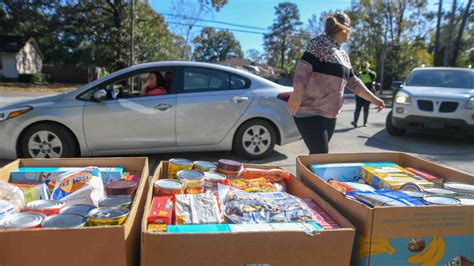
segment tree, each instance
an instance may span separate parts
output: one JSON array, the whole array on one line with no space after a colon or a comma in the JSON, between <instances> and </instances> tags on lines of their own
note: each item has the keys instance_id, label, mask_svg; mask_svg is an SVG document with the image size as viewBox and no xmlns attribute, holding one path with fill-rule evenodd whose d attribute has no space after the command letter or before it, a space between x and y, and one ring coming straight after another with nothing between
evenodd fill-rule
<instances>
[{"instance_id":1,"label":"tree","mask_svg":"<svg viewBox=\"0 0 474 266\"><path fill-rule=\"evenodd\" d=\"M463 32L464 32L467 19L474 13L471 9L472 4L472 0L469 0L464 10L461 24L459 28L452 55L450 62L450 65L455 66L457 61L462 42Z\"/></svg>"},{"instance_id":2,"label":"tree","mask_svg":"<svg viewBox=\"0 0 474 266\"><path fill-rule=\"evenodd\" d=\"M319 17L319 18L314 14L308 19L308 23L306 31L308 32L309 36L314 37L319 35L324 32L325 19L327 15L327 13L326 12L322 12Z\"/></svg>"},{"instance_id":3,"label":"tree","mask_svg":"<svg viewBox=\"0 0 474 266\"><path fill-rule=\"evenodd\" d=\"M195 46L193 56L195 60L205 62L214 62L223 61L232 58L242 58L243 56L240 44L235 38L233 34L227 30L216 31L214 28L207 27L203 28L199 36L195 38L193 42Z\"/></svg>"},{"instance_id":4,"label":"tree","mask_svg":"<svg viewBox=\"0 0 474 266\"><path fill-rule=\"evenodd\" d=\"M300 20L299 11L296 4L287 2L285 3L280 3L275 9L276 18L274 20L273 25L269 28L270 32L264 35L264 46L268 59L268 63L274 66L278 66L291 72L304 49L304 44L309 38L308 34L299 27L303 24Z\"/></svg>"},{"instance_id":5,"label":"tree","mask_svg":"<svg viewBox=\"0 0 474 266\"><path fill-rule=\"evenodd\" d=\"M255 49L250 49L246 51L246 58L252 62L252 63L257 64L262 64L264 60L264 55L259 51Z\"/></svg>"}]
</instances>

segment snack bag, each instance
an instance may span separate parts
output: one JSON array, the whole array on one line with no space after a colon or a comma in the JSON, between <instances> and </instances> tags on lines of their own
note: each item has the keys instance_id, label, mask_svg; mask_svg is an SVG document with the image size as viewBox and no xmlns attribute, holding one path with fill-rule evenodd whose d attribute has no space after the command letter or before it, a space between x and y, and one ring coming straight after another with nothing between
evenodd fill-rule
<instances>
[{"instance_id":1,"label":"snack bag","mask_svg":"<svg viewBox=\"0 0 474 266\"><path fill-rule=\"evenodd\" d=\"M104 187L99 169L96 167L88 167L77 171L69 172L60 175L55 184L55 187L50 199L68 201L89 201L81 204L87 204L91 202L96 206L98 205L98 201L104 197ZM77 195L81 200L76 200Z\"/></svg>"},{"instance_id":2,"label":"snack bag","mask_svg":"<svg viewBox=\"0 0 474 266\"><path fill-rule=\"evenodd\" d=\"M201 193L203 194L177 194L175 200L175 210L176 224L217 224L222 223L223 219L221 213L219 209L218 202L216 198L213 194Z\"/></svg>"},{"instance_id":3,"label":"snack bag","mask_svg":"<svg viewBox=\"0 0 474 266\"><path fill-rule=\"evenodd\" d=\"M261 178L249 179L245 179L229 180L230 185L234 187L249 193L262 192L275 192L277 191L274 186L263 177L259 177Z\"/></svg>"},{"instance_id":4,"label":"snack bag","mask_svg":"<svg viewBox=\"0 0 474 266\"><path fill-rule=\"evenodd\" d=\"M25 205L25 201L23 192L17 187L6 182L2 181L0 181L0 199L2 199L10 202L13 203L17 212L21 211L21 209L23 209Z\"/></svg>"},{"instance_id":5,"label":"snack bag","mask_svg":"<svg viewBox=\"0 0 474 266\"><path fill-rule=\"evenodd\" d=\"M277 182L286 179L290 179L291 175L288 171L281 169L275 168L277 169L265 169L249 168L245 168L241 174L241 177L245 179L253 179L263 177L267 179L267 181L272 182Z\"/></svg>"}]
</instances>

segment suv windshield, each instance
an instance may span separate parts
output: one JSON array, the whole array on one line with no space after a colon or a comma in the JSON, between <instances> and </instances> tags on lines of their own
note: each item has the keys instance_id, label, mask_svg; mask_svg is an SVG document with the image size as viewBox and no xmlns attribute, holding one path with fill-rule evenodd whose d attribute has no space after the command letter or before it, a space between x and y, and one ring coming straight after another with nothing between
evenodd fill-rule
<instances>
[{"instance_id":1,"label":"suv windshield","mask_svg":"<svg viewBox=\"0 0 474 266\"><path fill-rule=\"evenodd\" d=\"M468 70L416 70L408 77L406 84L408 86L417 86L436 87L455 88L474 89L474 71Z\"/></svg>"}]
</instances>

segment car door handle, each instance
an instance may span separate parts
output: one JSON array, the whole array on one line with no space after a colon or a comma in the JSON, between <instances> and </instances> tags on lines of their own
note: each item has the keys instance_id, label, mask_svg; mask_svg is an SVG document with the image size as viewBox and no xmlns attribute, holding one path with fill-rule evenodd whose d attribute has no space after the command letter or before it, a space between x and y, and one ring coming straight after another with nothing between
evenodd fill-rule
<instances>
[{"instance_id":1,"label":"car door handle","mask_svg":"<svg viewBox=\"0 0 474 266\"><path fill-rule=\"evenodd\" d=\"M236 96L232 98L232 102L237 103L241 103L249 100L249 98L248 97Z\"/></svg>"},{"instance_id":2,"label":"car door handle","mask_svg":"<svg viewBox=\"0 0 474 266\"><path fill-rule=\"evenodd\" d=\"M160 110L161 111L165 111L173 107L172 105L165 103L160 103L159 105L155 106L154 105L154 109Z\"/></svg>"}]
</instances>

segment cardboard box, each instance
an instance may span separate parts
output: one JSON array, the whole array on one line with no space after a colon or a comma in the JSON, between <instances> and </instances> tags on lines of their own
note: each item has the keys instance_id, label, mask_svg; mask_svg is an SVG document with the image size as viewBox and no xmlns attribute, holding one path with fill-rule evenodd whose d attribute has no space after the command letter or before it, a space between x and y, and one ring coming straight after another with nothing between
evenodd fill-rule
<instances>
[{"instance_id":1,"label":"cardboard box","mask_svg":"<svg viewBox=\"0 0 474 266\"><path fill-rule=\"evenodd\" d=\"M349 199L332 187L322 179L312 173L307 166L311 163L338 163L360 161L365 162L388 161L396 163L403 167L412 167L429 171L435 173L446 181L474 183L474 176L403 153L349 153L345 154L328 154L304 156L297 156L297 176L301 178L305 184L321 195L336 208L356 226L357 232L352 261L352 265L410 265L414 264L431 265L444 265L452 260L457 260L457 256L464 256L467 260L474 261L474 206L429 206L407 207L379 207L371 208L357 201ZM410 251L409 247L415 251Z\"/></svg>"},{"instance_id":2,"label":"cardboard box","mask_svg":"<svg viewBox=\"0 0 474 266\"><path fill-rule=\"evenodd\" d=\"M11 172L21 167L82 167L86 166L109 167L124 167L127 172L141 172L141 180L128 218L122 226L85 227L76 229L32 229L28 230L10 229L0 229L0 265L114 265L138 265L139 255L140 220L143 213L145 198L148 188L148 158L141 158L129 157L125 158L83 158L61 159L19 159L3 167L0 171L0 179L7 182Z\"/></svg>"},{"instance_id":3,"label":"cardboard box","mask_svg":"<svg viewBox=\"0 0 474 266\"><path fill-rule=\"evenodd\" d=\"M147 233L147 217L142 218L141 265L232 265L255 264L287 265L348 265L355 232L351 223L341 215L330 205L293 177L288 183L288 191L297 196L314 200L325 211L341 225L341 229L322 231L312 234L291 231L283 232L274 232L271 225L251 225L250 227L264 227L261 232L215 233L180 234L166 233ZM160 178L166 178L168 162L161 162L156 170L152 183ZM148 191L145 213L149 212L153 194L153 190ZM223 230L230 225L206 225L205 227L224 227L215 229L216 231ZM249 167L271 169L275 166L245 165ZM279 226L286 226L290 224L282 224ZM206 232L210 228L205 228Z\"/></svg>"}]
</instances>

